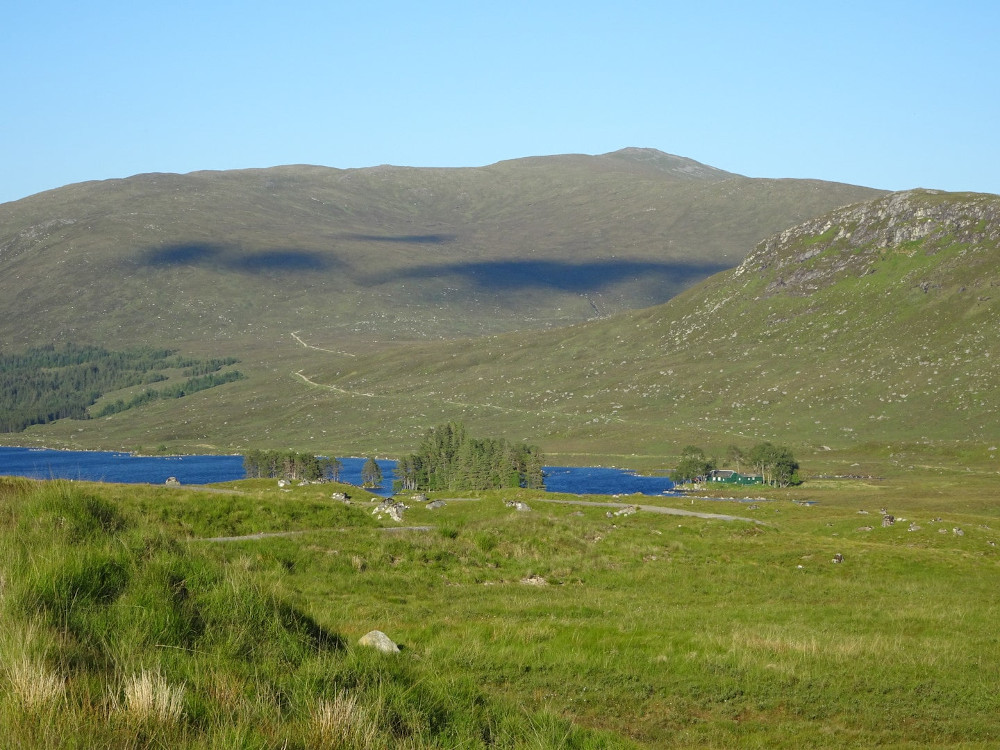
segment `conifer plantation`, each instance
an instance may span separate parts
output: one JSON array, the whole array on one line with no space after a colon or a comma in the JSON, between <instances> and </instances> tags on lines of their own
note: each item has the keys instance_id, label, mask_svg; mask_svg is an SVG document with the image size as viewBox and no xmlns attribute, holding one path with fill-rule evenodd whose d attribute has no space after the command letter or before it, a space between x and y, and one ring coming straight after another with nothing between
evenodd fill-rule
<instances>
[{"instance_id":1,"label":"conifer plantation","mask_svg":"<svg viewBox=\"0 0 1000 750\"><path fill-rule=\"evenodd\" d=\"M65 418L79 420L108 416L161 399L174 399L241 379L245 376L237 370L219 371L239 361L232 357L203 360L176 356L175 350L136 346L119 352L100 347L68 344L59 349L51 345L29 349L23 352L0 352L0 432L20 432L30 426L50 423ZM90 411L106 394L123 393L136 386L148 386L140 392L109 401ZM152 389L148 384L166 382L162 388ZM180 382L171 382L172 376L183 378Z\"/></svg>"}]
</instances>

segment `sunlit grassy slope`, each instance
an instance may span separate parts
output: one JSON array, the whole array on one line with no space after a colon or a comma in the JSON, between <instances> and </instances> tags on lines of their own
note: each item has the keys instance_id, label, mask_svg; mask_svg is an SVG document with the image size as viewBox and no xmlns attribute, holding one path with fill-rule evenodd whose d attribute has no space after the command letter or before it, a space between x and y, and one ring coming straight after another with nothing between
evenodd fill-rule
<instances>
[{"instance_id":1,"label":"sunlit grassy slope","mask_svg":"<svg viewBox=\"0 0 1000 750\"><path fill-rule=\"evenodd\" d=\"M985 452L1000 441L998 417L998 305L1000 225L997 196L916 191L888 196L804 223L759 244L738 268L720 273L663 305L568 328L452 342L414 343L370 353L345 352L306 331L278 338L245 369L251 377L168 407L158 405L107 420L61 424L19 435L19 442L126 447L166 444L209 450L234 450L262 444L341 452L389 454L410 451L425 429L449 419L462 419L474 433L522 438L541 445L554 463L613 462L639 466L669 466L683 444L701 444L720 455L730 442L746 447L764 438L791 444L802 450L871 448L884 443L973 446Z\"/></svg>"},{"instance_id":2,"label":"sunlit grassy slope","mask_svg":"<svg viewBox=\"0 0 1000 750\"><path fill-rule=\"evenodd\" d=\"M254 480L207 489L0 481L0 731L8 747L663 748L993 747L998 734L997 533L994 471L900 466L896 455L869 458L867 467L884 479L812 481L749 503L683 500L685 510L746 516L758 523L639 513L608 519L606 507L551 504L534 492L470 494L433 511L413 501L402 523L420 530L386 531L370 512L365 493L352 488L353 506L329 500L330 485L279 489L273 480ZM355 645L370 629L383 630L403 649L386 657ZM218 536L297 530L297 535L224 542ZM516 512L501 501L514 495L532 510ZM898 519L883 528L880 506ZM667 507L674 499L643 498L643 502Z\"/></svg>"},{"instance_id":3,"label":"sunlit grassy slope","mask_svg":"<svg viewBox=\"0 0 1000 750\"><path fill-rule=\"evenodd\" d=\"M562 325L662 302L714 272L736 265L754 243L774 232L837 207L881 194L868 188L816 181L751 179L652 150L630 149L606 155L529 158L469 169L372 168L349 171L304 165L240 171L140 175L126 179L76 184L0 206L0 346L17 347L65 341L111 344L210 346L232 352L305 331L323 347L367 351L377 342L433 339Z\"/></svg>"}]
</instances>

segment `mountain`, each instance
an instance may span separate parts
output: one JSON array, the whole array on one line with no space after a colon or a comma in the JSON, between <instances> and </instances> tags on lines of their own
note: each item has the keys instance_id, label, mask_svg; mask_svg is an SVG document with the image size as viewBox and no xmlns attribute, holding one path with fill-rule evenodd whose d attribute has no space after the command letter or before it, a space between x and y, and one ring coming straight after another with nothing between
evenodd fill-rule
<instances>
[{"instance_id":1,"label":"mountain","mask_svg":"<svg viewBox=\"0 0 1000 750\"><path fill-rule=\"evenodd\" d=\"M523 438L539 445L557 462L613 461L660 464L690 442L721 452L728 445L770 440L821 450L904 442L965 447L983 454L1000 443L1000 270L1000 196L918 190L887 195L806 221L759 242L738 267L717 274L661 305L560 329L489 336L477 340L414 343L358 356L299 345L281 350L247 379L194 397L173 411L160 406L94 423L70 423L38 434L68 442L99 438L106 444L127 446L159 439L224 449L272 443L318 449L328 445L360 453L409 451L426 428L450 419L463 420L472 432ZM80 437L81 424L94 435Z\"/></svg>"},{"instance_id":2,"label":"mountain","mask_svg":"<svg viewBox=\"0 0 1000 750\"><path fill-rule=\"evenodd\" d=\"M738 268L718 274L663 305L557 331L489 339L472 346L439 347L401 356L388 354L352 364L350 370L320 370L311 380L337 387L342 394L372 393L366 410L383 401L399 410L401 394L418 414L455 417L530 439L561 453L668 454L684 444L703 440L719 449L730 442L746 444L766 439L816 447L847 447L877 441L996 443L1000 436L1000 282L1000 196L914 191L889 195L805 222L759 243Z\"/></svg>"},{"instance_id":3,"label":"mountain","mask_svg":"<svg viewBox=\"0 0 1000 750\"><path fill-rule=\"evenodd\" d=\"M736 265L756 241L803 220L882 193L866 188L818 181L750 179L651 149L628 149L600 156L569 155L520 159L475 169L423 169L385 166L350 171L310 166L186 174L147 174L123 179L75 184L0 206L0 346L17 347L63 341L103 344L148 343L221 349L230 355L304 331L319 347L365 350L378 343L472 335L564 325L663 302L714 272Z\"/></svg>"}]
</instances>

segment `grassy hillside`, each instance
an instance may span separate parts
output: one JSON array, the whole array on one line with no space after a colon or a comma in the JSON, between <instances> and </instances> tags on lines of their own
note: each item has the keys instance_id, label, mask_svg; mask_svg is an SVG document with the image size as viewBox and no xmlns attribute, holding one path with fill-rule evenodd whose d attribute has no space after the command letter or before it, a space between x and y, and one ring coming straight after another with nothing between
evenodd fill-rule
<instances>
[{"instance_id":1,"label":"grassy hillside","mask_svg":"<svg viewBox=\"0 0 1000 750\"><path fill-rule=\"evenodd\" d=\"M649 510L609 519L603 506L550 504L531 492L514 493L533 510L514 512L497 492L476 494L433 511L414 501L403 522L426 530L385 531L358 489L352 507L329 501L329 484L280 490L273 481L257 480L198 490L0 479L0 727L6 747L660 748L990 747L1000 731L998 695L996 502L993 471L901 470L882 460L879 481L823 480L748 503L684 500L684 510L751 516L757 523L658 514ZM356 645L372 629L382 630L403 647L401 653L383 656ZM278 531L299 534L222 542L219 537ZM895 525L882 528L879 506L898 517Z\"/></svg>"},{"instance_id":2,"label":"grassy hillside","mask_svg":"<svg viewBox=\"0 0 1000 750\"><path fill-rule=\"evenodd\" d=\"M997 381L1000 249L998 197L917 191L889 196L808 222L761 243L739 268L715 276L664 305L566 329L491 337L475 341L415 344L358 357L306 346L305 332L266 353L248 379L188 397L182 405L156 405L104 420L62 423L18 435L18 442L131 448L159 443L220 451L274 443L322 452L410 453L426 428L455 418L474 431L537 443L557 463L611 462L639 466L669 466L681 446L694 442L722 455L728 443L746 446L766 438L820 453L829 448L860 452L888 443L922 444L933 452L967 444L988 457L1000 439Z\"/></svg>"},{"instance_id":3,"label":"grassy hillside","mask_svg":"<svg viewBox=\"0 0 1000 750\"><path fill-rule=\"evenodd\" d=\"M318 346L366 351L377 342L430 339L561 325L662 302L712 273L737 264L754 243L776 231L834 208L880 194L867 188L805 180L754 180L652 150L629 149L604 156L565 156L524 159L471 169L422 169L391 167L349 170L296 166L244 171L140 175L126 179L76 184L0 206L0 343L6 348L61 342L212 347L229 355L305 331Z\"/></svg>"}]
</instances>

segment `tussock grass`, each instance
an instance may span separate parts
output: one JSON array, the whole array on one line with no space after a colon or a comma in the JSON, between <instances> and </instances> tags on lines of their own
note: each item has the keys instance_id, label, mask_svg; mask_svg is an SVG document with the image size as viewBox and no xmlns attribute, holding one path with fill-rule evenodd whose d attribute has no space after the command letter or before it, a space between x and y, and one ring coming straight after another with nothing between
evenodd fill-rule
<instances>
[{"instance_id":1,"label":"tussock grass","mask_svg":"<svg viewBox=\"0 0 1000 750\"><path fill-rule=\"evenodd\" d=\"M345 616L318 620L314 601L286 586L292 574L313 575L317 559L336 559L307 536L305 546L289 540L197 544L177 538L174 521L190 499L160 490L116 491L84 483L30 482L8 499L0 532L0 556L8 579L0 605L0 731L12 747L329 747L364 748L492 746L515 747L542 722L546 732L574 738L566 747L610 747L616 744L565 719L543 721L464 678L442 673L405 651L396 660L353 646L332 626ZM300 518L304 499L273 494L260 518ZM379 538L365 514L358 512L354 536ZM149 492L176 506L168 514L149 513ZM359 578L347 555L342 573ZM323 533L350 539L343 527Z\"/></svg>"},{"instance_id":2,"label":"tussock grass","mask_svg":"<svg viewBox=\"0 0 1000 750\"><path fill-rule=\"evenodd\" d=\"M368 712L363 706L359 705L357 696L341 690L331 699L320 699L315 706L310 717L310 729L309 740L314 746L336 749L366 750L379 746L379 734L377 724L369 717Z\"/></svg>"},{"instance_id":3,"label":"tussock grass","mask_svg":"<svg viewBox=\"0 0 1000 750\"><path fill-rule=\"evenodd\" d=\"M171 685L158 670L143 670L140 674L126 677L121 689L122 698L116 706L116 710L127 715L128 719L140 723L155 723L172 726L180 721L183 710L186 689L184 685Z\"/></svg>"},{"instance_id":4,"label":"tussock grass","mask_svg":"<svg viewBox=\"0 0 1000 750\"><path fill-rule=\"evenodd\" d=\"M24 710L34 711L51 705L64 698L65 693L65 679L42 662L24 657L5 666L7 680L12 694Z\"/></svg>"},{"instance_id":5,"label":"tussock grass","mask_svg":"<svg viewBox=\"0 0 1000 750\"><path fill-rule=\"evenodd\" d=\"M770 522L769 527L641 513L611 520L599 509L535 502L531 513L516 513L502 503L512 495L532 504L532 492L474 493L478 500L409 511L414 521L455 531L384 533L359 511L357 525L317 529L298 536L223 542L190 542L175 523L201 491L103 487L78 483L31 483L9 503L0 532L0 557L9 582L0 603L0 654L5 665L23 664L23 677L1 671L0 731L26 746L203 747L700 747L988 746L998 728L995 574L1000 555L989 543L998 524L994 477L980 474L962 484L947 474L844 485L832 480L776 492L751 511L744 502L731 508ZM235 483L253 494L260 521L279 525L315 501L310 488L287 494ZM858 510L875 502L922 523L917 533L898 526L857 533ZM403 649L392 657L353 644L372 628L386 631ZM44 697L23 700L12 686L17 678ZM694 509L727 510L727 503L699 501Z\"/></svg>"}]
</instances>

